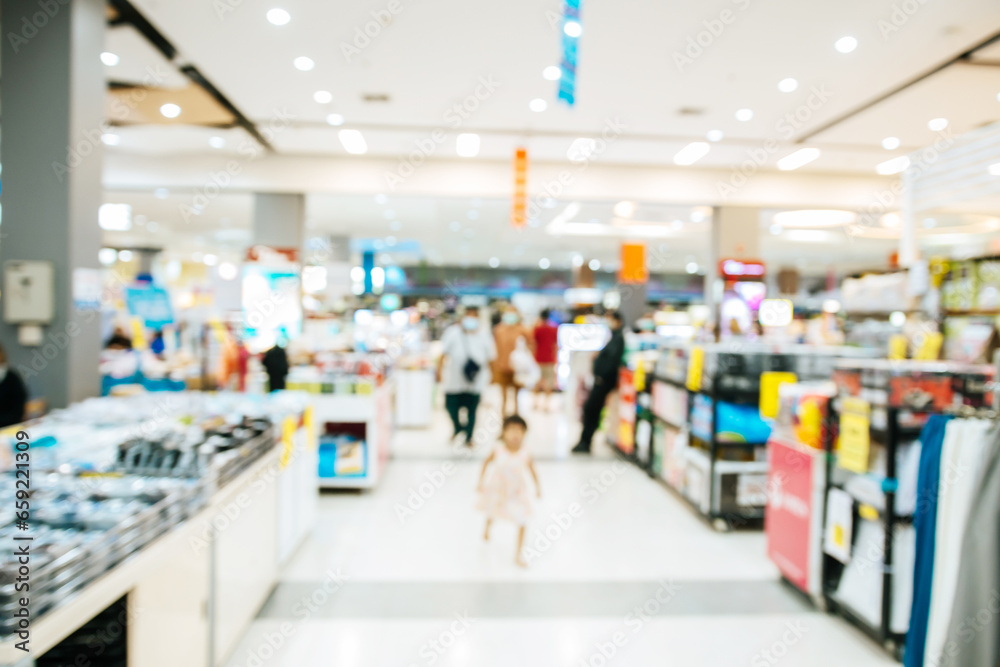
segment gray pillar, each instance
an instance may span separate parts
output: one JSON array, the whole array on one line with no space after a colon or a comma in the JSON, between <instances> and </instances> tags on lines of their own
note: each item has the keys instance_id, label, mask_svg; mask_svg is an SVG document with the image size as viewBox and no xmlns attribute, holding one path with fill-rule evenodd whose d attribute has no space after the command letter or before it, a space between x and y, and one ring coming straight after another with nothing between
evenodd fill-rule
<instances>
[{"instance_id":1,"label":"gray pillar","mask_svg":"<svg viewBox=\"0 0 1000 667\"><path fill-rule=\"evenodd\" d=\"M301 252L303 248L305 227L305 196L301 194L269 193L256 193L253 223L254 244L277 248L295 248Z\"/></svg>"},{"instance_id":2,"label":"gray pillar","mask_svg":"<svg viewBox=\"0 0 1000 667\"><path fill-rule=\"evenodd\" d=\"M631 328L640 317L645 314L648 308L647 303L647 286L644 282L643 284L624 284L619 286L619 290L621 299L619 310L623 317L626 328Z\"/></svg>"},{"instance_id":3,"label":"gray pillar","mask_svg":"<svg viewBox=\"0 0 1000 667\"><path fill-rule=\"evenodd\" d=\"M102 0L79 0L43 2L36 0L0 0L0 24L3 28L1 53L3 92L3 140L0 144L0 162L3 166L3 218L0 263L10 260L44 260L54 265L54 320L45 327L41 346L25 347L18 344L18 326L0 321L0 339L8 350L11 365L23 374L33 397L43 397L55 408L100 392L97 359L100 348L100 312L74 309L72 283L75 268L97 269L101 237L97 217L102 195L102 133L105 128L106 87L99 57L104 45L106 3Z\"/></svg>"}]
</instances>

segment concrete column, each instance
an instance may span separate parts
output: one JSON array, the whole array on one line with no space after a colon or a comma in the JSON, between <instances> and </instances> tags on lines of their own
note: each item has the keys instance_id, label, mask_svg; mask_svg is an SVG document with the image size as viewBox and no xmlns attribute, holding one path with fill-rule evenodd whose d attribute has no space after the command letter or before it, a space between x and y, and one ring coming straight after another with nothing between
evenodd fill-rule
<instances>
[{"instance_id":1,"label":"concrete column","mask_svg":"<svg viewBox=\"0 0 1000 667\"><path fill-rule=\"evenodd\" d=\"M102 0L0 0L0 25L4 26L0 58L3 87L3 140L0 144L0 162L3 166L3 216L0 263L12 260L41 260L53 263L55 318L44 328L42 345L26 347L18 343L18 326L0 321L0 339L8 350L11 365L23 374L32 396L45 398L53 408L100 393L97 360L101 344L99 311L74 308L72 284L75 269L97 269L101 236L97 218L102 196L102 133L108 127L105 118L106 86L99 57L104 45L106 3Z\"/></svg>"},{"instance_id":2,"label":"concrete column","mask_svg":"<svg viewBox=\"0 0 1000 667\"><path fill-rule=\"evenodd\" d=\"M759 260L760 217L759 209L752 207L723 206L714 208L713 215L709 263L705 277L705 302L713 310L713 317L717 320L718 294L716 285L719 279L719 260L731 258L749 260Z\"/></svg>"},{"instance_id":3,"label":"concrete column","mask_svg":"<svg viewBox=\"0 0 1000 667\"><path fill-rule=\"evenodd\" d=\"M294 248L301 251L303 247L305 231L305 196L301 194L271 193L256 193L255 198L254 216L253 220L254 244L277 248Z\"/></svg>"}]
</instances>

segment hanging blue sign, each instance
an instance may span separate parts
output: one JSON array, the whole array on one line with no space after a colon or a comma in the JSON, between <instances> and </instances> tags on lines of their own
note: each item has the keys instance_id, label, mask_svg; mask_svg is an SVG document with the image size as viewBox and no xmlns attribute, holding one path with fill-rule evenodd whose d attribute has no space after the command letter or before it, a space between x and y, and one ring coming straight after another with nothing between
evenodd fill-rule
<instances>
[{"instance_id":1,"label":"hanging blue sign","mask_svg":"<svg viewBox=\"0 0 1000 667\"><path fill-rule=\"evenodd\" d=\"M560 64L560 78L558 84L558 99L565 102L571 108L575 103L575 95L579 37L582 33L581 10L582 0L566 0L564 10L562 25L562 58Z\"/></svg>"}]
</instances>

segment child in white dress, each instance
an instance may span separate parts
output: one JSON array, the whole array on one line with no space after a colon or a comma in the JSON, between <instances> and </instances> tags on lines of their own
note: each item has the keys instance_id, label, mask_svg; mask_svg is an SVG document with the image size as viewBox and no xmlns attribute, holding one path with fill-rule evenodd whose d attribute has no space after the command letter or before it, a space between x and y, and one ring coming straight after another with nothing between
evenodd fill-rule
<instances>
[{"instance_id":1,"label":"child in white dress","mask_svg":"<svg viewBox=\"0 0 1000 667\"><path fill-rule=\"evenodd\" d=\"M528 474L533 478L537 497L541 496L539 483L532 459L524 447L523 443L527 428L526 422L517 414L504 419L501 435L501 445L495 448L484 463L479 482L479 507L487 516L484 539L488 540L492 521L496 518L512 521L519 526L516 563L524 568L527 564L523 556L523 545L527 523L533 512L532 500L527 479Z\"/></svg>"}]
</instances>

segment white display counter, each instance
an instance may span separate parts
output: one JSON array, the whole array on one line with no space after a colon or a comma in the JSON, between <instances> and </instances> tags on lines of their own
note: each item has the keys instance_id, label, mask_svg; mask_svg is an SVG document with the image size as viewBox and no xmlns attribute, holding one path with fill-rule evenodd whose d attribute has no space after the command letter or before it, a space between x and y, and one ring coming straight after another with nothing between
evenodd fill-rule
<instances>
[{"instance_id":1,"label":"white display counter","mask_svg":"<svg viewBox=\"0 0 1000 667\"><path fill-rule=\"evenodd\" d=\"M310 434L309 420L302 415L295 419L290 442L279 433L277 446L211 497L208 506L79 591L70 600L32 621L29 659L11 640L0 645L0 665L32 665L32 658L43 655L121 597L128 595L127 647L128 667L217 667L226 660L269 595L281 565L301 543L315 521L317 502L315 434Z\"/></svg>"},{"instance_id":2,"label":"white display counter","mask_svg":"<svg viewBox=\"0 0 1000 667\"><path fill-rule=\"evenodd\" d=\"M324 465L320 463L319 487L324 488L339 488L358 489L371 488L375 486L389 457L393 426L393 405L394 387L393 382L385 382L369 394L316 394L312 396L315 408L316 429L321 434L349 433L364 442L364 457L362 474L345 475L324 474Z\"/></svg>"}]
</instances>

